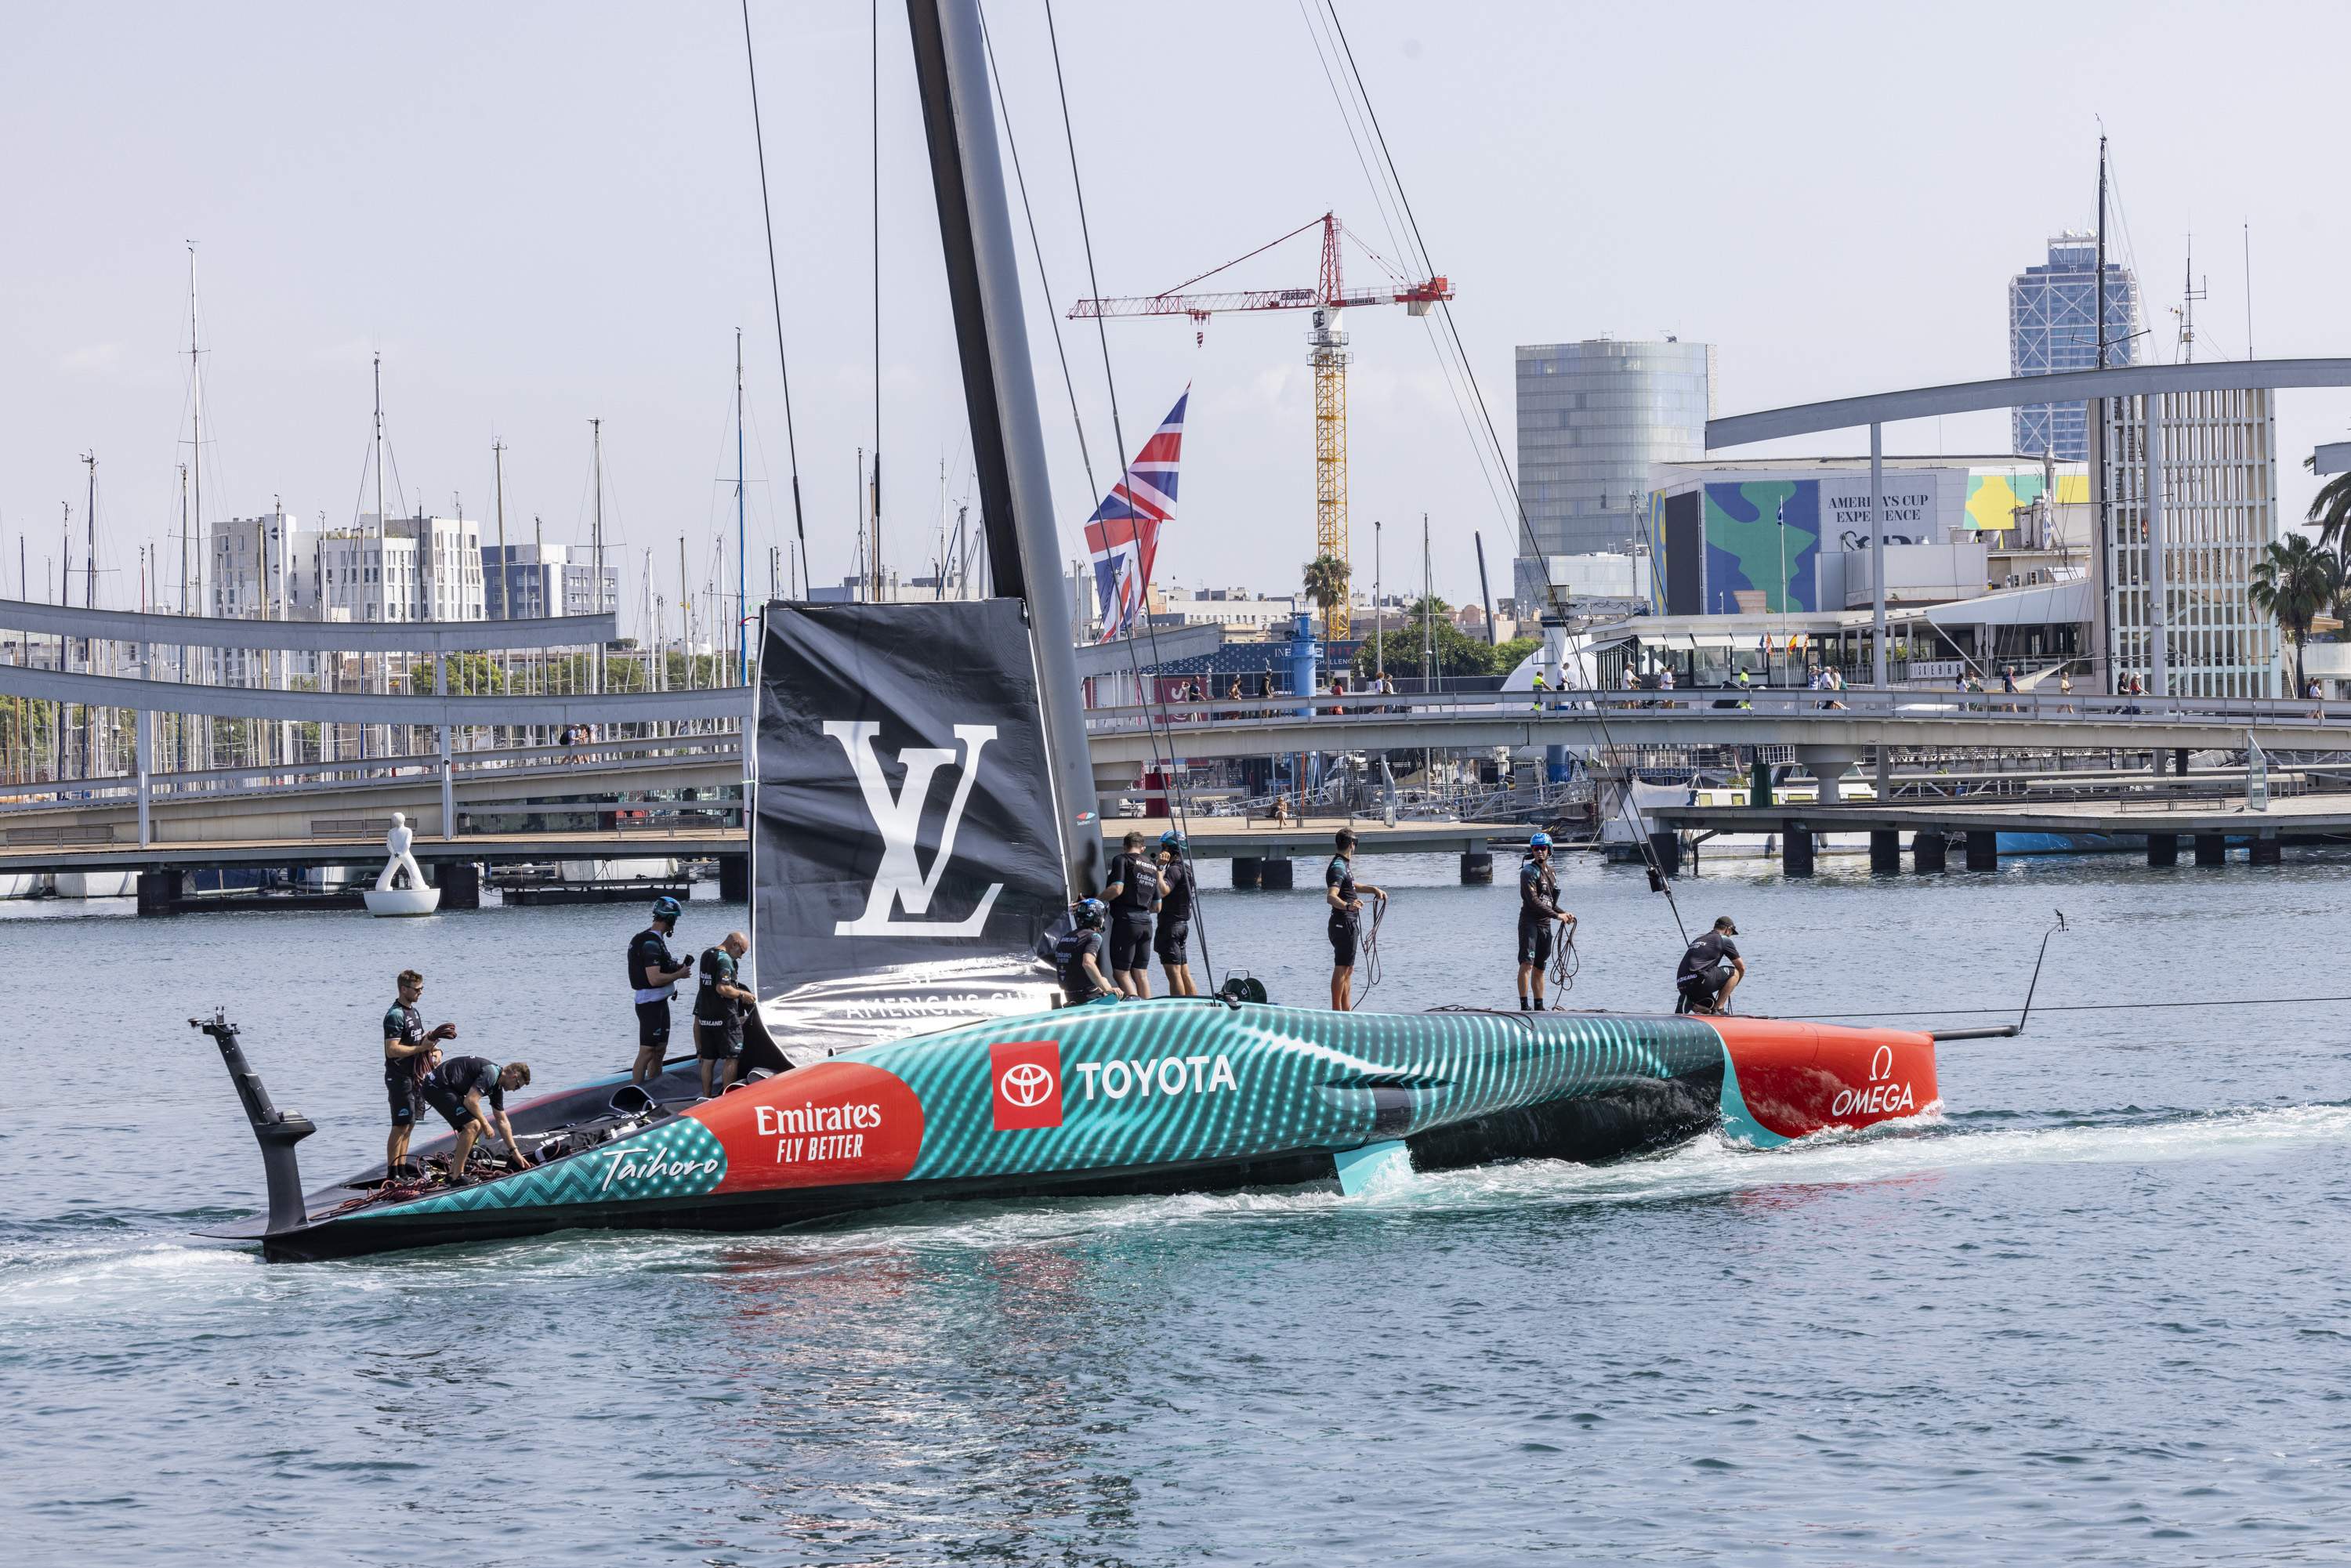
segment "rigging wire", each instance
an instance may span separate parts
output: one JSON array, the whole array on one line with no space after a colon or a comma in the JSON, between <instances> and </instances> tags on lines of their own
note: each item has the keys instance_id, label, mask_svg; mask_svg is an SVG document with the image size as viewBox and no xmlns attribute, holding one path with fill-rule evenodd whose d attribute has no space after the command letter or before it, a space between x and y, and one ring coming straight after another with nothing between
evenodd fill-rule
<instances>
[{"instance_id":1,"label":"rigging wire","mask_svg":"<svg viewBox=\"0 0 2351 1568\"><path fill-rule=\"evenodd\" d=\"M760 124L756 70L747 0L741 0L754 127L762 195L763 215L780 375L783 388L796 536L800 553L803 580L808 580L809 565L788 365L783 337L783 325L771 207L764 153L764 138Z\"/></svg>"},{"instance_id":2,"label":"rigging wire","mask_svg":"<svg viewBox=\"0 0 2351 1568\"><path fill-rule=\"evenodd\" d=\"M1070 402L1081 463L1087 476L1089 497L1099 494L1081 419L1078 418L1078 401L1061 324L1061 314L1052 305L1055 297L1051 290L1011 120L1009 104L1002 88L984 5L977 8L985 52L1022 204L1055 345Z\"/></svg>"},{"instance_id":3,"label":"rigging wire","mask_svg":"<svg viewBox=\"0 0 2351 1568\"><path fill-rule=\"evenodd\" d=\"M1199 927L1203 964L1216 990L1216 972L1210 949L1206 904L1192 856L1188 816L1184 789L1176 776L1172 726L1165 706L1144 681L1133 632L1124 638L1139 705L1143 709L1154 763L1160 768L1176 831L1183 838L1185 861L1194 868L1193 917ZM1051 0L1042 0L1091 293L1097 299L1101 291L1092 244ZM1131 491L1132 473L1104 323L1098 314L1095 319L1113 422L1115 454L1122 465L1121 487ZM1148 581L1140 585L1144 633L1151 644L1153 668L1163 664L1148 610Z\"/></svg>"},{"instance_id":4,"label":"rigging wire","mask_svg":"<svg viewBox=\"0 0 2351 1568\"><path fill-rule=\"evenodd\" d=\"M1420 228L1336 10L1325 2L1326 14L1380 152L1381 161L1392 183L1416 249L1416 264L1426 276L1435 276L1435 268ZM1542 555L1526 514L1523 495L1510 467L1489 407L1462 340L1448 301L1438 300L1438 307L1475 400L1499 465L1509 484L1516 508L1519 536L1525 552L1541 559ZM1685 944L1690 940L1672 888L1647 835L1632 789L1635 775L1623 767L1622 753L1606 723L1604 698L1595 695L1591 711L1612 764L1625 773L1626 790L1622 803L1632 810L1638 846L1654 888L1666 895L1675 924Z\"/></svg>"},{"instance_id":5,"label":"rigging wire","mask_svg":"<svg viewBox=\"0 0 2351 1568\"><path fill-rule=\"evenodd\" d=\"M2247 998L2070 1004L2043 1004L2033 1009L2042 1012L2096 1012L2127 1010L2217 1009L2241 1007L2303 1006L2351 1003L2351 996ZM1967 1007L1963 1008L1932 1008L1786 1016L1805 1020L1977 1015L2005 1015L2015 1010L2010 1008Z\"/></svg>"}]
</instances>

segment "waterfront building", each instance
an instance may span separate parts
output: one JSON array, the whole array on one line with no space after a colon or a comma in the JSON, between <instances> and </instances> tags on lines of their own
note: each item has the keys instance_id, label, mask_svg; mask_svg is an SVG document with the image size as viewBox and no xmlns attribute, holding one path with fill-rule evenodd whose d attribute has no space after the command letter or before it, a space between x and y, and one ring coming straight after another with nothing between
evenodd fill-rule
<instances>
[{"instance_id":1,"label":"waterfront building","mask_svg":"<svg viewBox=\"0 0 2351 1568\"><path fill-rule=\"evenodd\" d=\"M591 549L533 543L480 547L486 618L521 619L590 614L618 610L620 568L606 564L600 595Z\"/></svg>"},{"instance_id":2,"label":"waterfront building","mask_svg":"<svg viewBox=\"0 0 2351 1568\"><path fill-rule=\"evenodd\" d=\"M1653 342L1603 339L1516 347L1517 448L1520 494L1538 556L1520 555L1515 563L1513 596L1529 604L1546 599L1547 557L1604 552L1630 555L1635 547L1655 465L1703 457L1706 422L1713 413L1714 347L1669 338Z\"/></svg>"},{"instance_id":3,"label":"waterfront building","mask_svg":"<svg viewBox=\"0 0 2351 1568\"><path fill-rule=\"evenodd\" d=\"M2030 266L2009 281L2009 311L2011 375L2032 375L2097 368L2097 270L2095 236L2072 230L2048 239L2046 262ZM2022 405L2013 411L2014 450L2022 455L2047 455L2062 464L2087 462L2089 446L2086 405L2074 403ZM2137 293L2135 277L2128 269L2110 258L2106 264L2107 364L2119 367L2138 363Z\"/></svg>"},{"instance_id":4,"label":"waterfront building","mask_svg":"<svg viewBox=\"0 0 2351 1568\"><path fill-rule=\"evenodd\" d=\"M205 612L214 616L271 619L308 618L315 613L317 533L280 508L261 516L214 521L207 531L208 559L204 582Z\"/></svg>"},{"instance_id":5,"label":"waterfront building","mask_svg":"<svg viewBox=\"0 0 2351 1568\"><path fill-rule=\"evenodd\" d=\"M318 601L321 617L356 622L475 621L486 619L479 523L471 519L417 517L391 518L380 529L375 514L362 514L356 528L330 531L319 541Z\"/></svg>"},{"instance_id":6,"label":"waterfront building","mask_svg":"<svg viewBox=\"0 0 2351 1568\"><path fill-rule=\"evenodd\" d=\"M1653 608L1677 615L1834 611L1867 606L1875 594L1869 467L1866 456L1761 460L1710 459L1657 465L1651 501L1658 572ZM2088 469L2004 455L1886 458L1878 510L1885 537L1888 601L1942 601L2085 574L2091 508Z\"/></svg>"},{"instance_id":7,"label":"waterfront building","mask_svg":"<svg viewBox=\"0 0 2351 1568\"><path fill-rule=\"evenodd\" d=\"M2111 683L2137 674L2153 695L2272 697L2282 694L2281 640L2273 621L2252 608L2249 591L2252 568L2279 536L2273 392L2267 389L2168 393L2106 400L2102 448L2109 455L2107 519L2096 553L2099 584L2097 636ZM2152 401L2157 428L2151 440L2147 420Z\"/></svg>"}]
</instances>

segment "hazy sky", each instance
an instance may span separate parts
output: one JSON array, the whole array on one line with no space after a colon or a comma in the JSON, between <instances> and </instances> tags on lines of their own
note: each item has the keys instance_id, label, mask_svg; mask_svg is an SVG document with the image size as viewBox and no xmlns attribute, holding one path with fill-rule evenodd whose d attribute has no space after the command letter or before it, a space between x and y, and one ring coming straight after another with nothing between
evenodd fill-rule
<instances>
[{"instance_id":1,"label":"hazy sky","mask_svg":"<svg viewBox=\"0 0 2351 1568\"><path fill-rule=\"evenodd\" d=\"M643 562L674 601L682 535L699 584L731 519L733 332L745 328L750 377L753 570L789 528L786 449L737 10L732 4L35 5L16 0L1 47L0 580L13 595L24 535L37 598L71 499L78 559L84 450L99 456L101 600L136 603L138 549L170 538L186 438L187 240L198 241L206 351L208 517L287 508L347 525L358 509L377 349L398 472L410 502L488 515L493 439L507 443L508 537L585 539L590 416L605 421L610 535L625 555L632 622ZM2339 73L2351 20L2339 6L1343 4L1341 13L1507 444L1514 343L1671 331L1719 345L1719 412L2006 372L2005 282L2058 229L2091 220L2098 117L2115 140L2118 254L2139 269L2155 358L2173 357L2185 233L2195 226L2205 355L2246 351L2242 224L2252 224L2255 344L2266 357L2351 352ZM1395 254L1295 4L1197 1L1170 8L1062 0L1056 13L1102 291L1155 293L1333 208L1375 247ZM852 563L856 448L874 444L868 18L862 5L754 2L810 542L818 576L837 580ZM1312 547L1311 396L1301 313L1235 319L1113 322L1108 333L1130 447L1192 382L1181 514L1160 555L1163 579L1290 590ZM902 6L881 7L882 426L889 561L925 570L944 490L962 495L969 458ZM1394 309L1351 317L1354 555L1369 579L1374 517L1387 521L1389 582L1417 577L1417 521L1430 515L1439 591L1474 594L1473 528L1499 563L1511 548L1424 325ZM997 0L988 8L1059 311L1088 291L1040 5ZM1029 312L1067 551L1092 502L1033 271ZM2287 392L2281 402L2282 485L2296 514L2312 488L2299 459L2351 424L2351 393ZM2005 414L1890 428L1890 451L2004 451ZM1097 476L1116 466L1095 340L1065 323ZM1304 237L1229 276L1232 287L1311 285L1317 256ZM1857 452L1857 432L1797 449Z\"/></svg>"}]
</instances>

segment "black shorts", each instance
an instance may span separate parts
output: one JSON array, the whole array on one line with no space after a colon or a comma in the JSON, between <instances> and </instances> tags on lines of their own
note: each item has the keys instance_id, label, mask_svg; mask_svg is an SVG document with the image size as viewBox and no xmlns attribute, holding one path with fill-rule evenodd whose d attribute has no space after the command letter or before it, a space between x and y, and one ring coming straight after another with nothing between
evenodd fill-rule
<instances>
[{"instance_id":1,"label":"black shorts","mask_svg":"<svg viewBox=\"0 0 2351 1568\"><path fill-rule=\"evenodd\" d=\"M1352 968L1356 961L1359 935L1359 924L1353 913L1333 910L1328 922L1327 933L1333 950L1333 968Z\"/></svg>"},{"instance_id":2,"label":"black shorts","mask_svg":"<svg viewBox=\"0 0 2351 1568\"><path fill-rule=\"evenodd\" d=\"M1681 994L1694 1002L1710 1003L1725 987L1734 972L1730 966L1724 965L1698 974L1677 977L1677 987Z\"/></svg>"},{"instance_id":3,"label":"black shorts","mask_svg":"<svg viewBox=\"0 0 2351 1568\"><path fill-rule=\"evenodd\" d=\"M635 1009L638 1021L640 1050L665 1050L670 1036L671 1016L669 1000L664 1000L635 1003Z\"/></svg>"},{"instance_id":4,"label":"black shorts","mask_svg":"<svg viewBox=\"0 0 2351 1568\"><path fill-rule=\"evenodd\" d=\"M422 1085L421 1098L442 1116L453 1129L462 1129L470 1124L474 1119L463 1098L432 1083Z\"/></svg>"},{"instance_id":5,"label":"black shorts","mask_svg":"<svg viewBox=\"0 0 2351 1568\"><path fill-rule=\"evenodd\" d=\"M392 1125L398 1127L413 1125L423 1103L419 1085L413 1076L404 1071L396 1078L388 1075L385 1081L390 1106Z\"/></svg>"},{"instance_id":6,"label":"black shorts","mask_svg":"<svg viewBox=\"0 0 2351 1568\"><path fill-rule=\"evenodd\" d=\"M1118 912L1111 922L1109 936L1111 967L1114 972L1140 970L1147 967L1153 935L1154 920L1148 912Z\"/></svg>"},{"instance_id":7,"label":"black shorts","mask_svg":"<svg viewBox=\"0 0 2351 1568\"><path fill-rule=\"evenodd\" d=\"M1557 923L1547 918L1532 919L1521 917L1518 926L1519 961L1520 965L1542 966L1549 963L1552 952Z\"/></svg>"},{"instance_id":8,"label":"black shorts","mask_svg":"<svg viewBox=\"0 0 2351 1568\"><path fill-rule=\"evenodd\" d=\"M1154 939L1154 950L1165 964L1174 966L1185 965L1188 961L1186 952L1190 921L1185 918L1170 919L1162 917Z\"/></svg>"},{"instance_id":9,"label":"black shorts","mask_svg":"<svg viewBox=\"0 0 2351 1568\"><path fill-rule=\"evenodd\" d=\"M696 1057L701 1060L716 1061L733 1061L740 1055L744 1045L743 1026L739 1020L716 1020L695 1017L694 1023L694 1034Z\"/></svg>"}]
</instances>

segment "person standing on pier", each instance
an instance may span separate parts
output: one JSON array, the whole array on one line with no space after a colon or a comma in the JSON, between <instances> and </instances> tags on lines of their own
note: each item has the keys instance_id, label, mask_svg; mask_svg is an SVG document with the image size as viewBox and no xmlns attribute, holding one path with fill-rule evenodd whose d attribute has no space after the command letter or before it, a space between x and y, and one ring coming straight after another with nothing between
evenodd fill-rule
<instances>
[{"instance_id":1,"label":"person standing on pier","mask_svg":"<svg viewBox=\"0 0 2351 1568\"><path fill-rule=\"evenodd\" d=\"M1384 903L1387 894L1378 887L1355 883L1352 872L1352 857L1358 841L1353 830L1343 829L1336 835L1334 854L1326 866L1327 935L1333 949L1333 967L1331 979L1331 998L1333 1010L1352 1010L1352 978L1361 942L1362 898L1368 896Z\"/></svg>"},{"instance_id":2,"label":"person standing on pier","mask_svg":"<svg viewBox=\"0 0 2351 1568\"><path fill-rule=\"evenodd\" d=\"M683 909L677 899L664 895L653 904L652 924L631 940L627 954L627 968L638 1022L639 1046L631 1074L632 1083L645 1084L660 1073L669 1039L674 983L693 974L693 965L680 962L666 946Z\"/></svg>"},{"instance_id":3,"label":"person standing on pier","mask_svg":"<svg viewBox=\"0 0 2351 1568\"><path fill-rule=\"evenodd\" d=\"M1571 941L1576 917L1558 907L1558 883L1551 861L1552 842L1547 832L1536 832L1530 838L1528 853L1520 869L1520 904L1518 919L1518 992L1520 1010L1545 1010L1544 984L1555 941Z\"/></svg>"}]
</instances>

